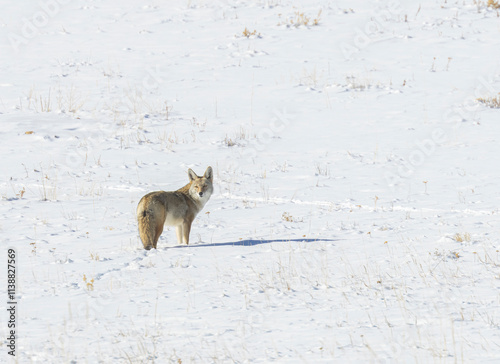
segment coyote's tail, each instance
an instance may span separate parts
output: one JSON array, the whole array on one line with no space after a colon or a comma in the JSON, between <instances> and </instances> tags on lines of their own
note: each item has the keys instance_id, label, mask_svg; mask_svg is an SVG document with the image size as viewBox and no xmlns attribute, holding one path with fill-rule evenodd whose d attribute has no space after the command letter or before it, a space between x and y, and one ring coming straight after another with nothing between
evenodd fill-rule
<instances>
[{"instance_id":1,"label":"coyote's tail","mask_svg":"<svg viewBox=\"0 0 500 364\"><path fill-rule=\"evenodd\" d=\"M138 219L138 223L139 233L140 237L145 249L149 250L154 247L155 243L155 219L151 210L146 209L139 212L137 217Z\"/></svg>"}]
</instances>

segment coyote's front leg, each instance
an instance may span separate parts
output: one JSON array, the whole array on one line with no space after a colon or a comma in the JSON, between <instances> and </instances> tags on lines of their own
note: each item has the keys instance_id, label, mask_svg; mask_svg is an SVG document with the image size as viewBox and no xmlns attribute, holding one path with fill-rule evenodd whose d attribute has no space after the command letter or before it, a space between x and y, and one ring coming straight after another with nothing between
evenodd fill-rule
<instances>
[{"instance_id":1,"label":"coyote's front leg","mask_svg":"<svg viewBox=\"0 0 500 364\"><path fill-rule=\"evenodd\" d=\"M182 244L183 236L183 224L176 226L176 231L177 241L180 246Z\"/></svg>"},{"instance_id":2,"label":"coyote's front leg","mask_svg":"<svg viewBox=\"0 0 500 364\"><path fill-rule=\"evenodd\" d=\"M192 221L193 220L189 219L185 221L184 222L182 225L182 233L184 242L187 246L189 243L189 238L191 227Z\"/></svg>"}]
</instances>

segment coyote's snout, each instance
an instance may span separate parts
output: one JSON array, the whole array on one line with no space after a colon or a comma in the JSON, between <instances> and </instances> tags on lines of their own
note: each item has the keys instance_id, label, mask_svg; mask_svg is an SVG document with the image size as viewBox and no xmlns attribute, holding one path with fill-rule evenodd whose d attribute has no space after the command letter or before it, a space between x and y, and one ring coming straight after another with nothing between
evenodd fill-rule
<instances>
[{"instance_id":1,"label":"coyote's snout","mask_svg":"<svg viewBox=\"0 0 500 364\"><path fill-rule=\"evenodd\" d=\"M186 185L176 191L157 191L146 194L139 202L137 209L137 214L139 234L145 249L157 248L157 242L163 230L164 225L176 226L176 232L178 243L182 243L189 244L189 236L192 223L197 214L201 211L213 192L213 172L211 167L209 166L202 177L197 176L193 170L189 169L188 174L190 182Z\"/></svg>"}]
</instances>

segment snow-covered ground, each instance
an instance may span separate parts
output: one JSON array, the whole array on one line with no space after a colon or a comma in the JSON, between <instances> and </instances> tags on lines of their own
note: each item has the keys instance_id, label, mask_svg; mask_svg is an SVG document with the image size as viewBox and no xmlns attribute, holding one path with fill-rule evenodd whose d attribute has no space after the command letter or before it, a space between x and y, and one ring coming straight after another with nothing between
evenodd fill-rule
<instances>
[{"instance_id":1,"label":"snow-covered ground","mask_svg":"<svg viewBox=\"0 0 500 364\"><path fill-rule=\"evenodd\" d=\"M381 1L243 1L203 0L165 1L40 0L3 3L0 15L0 129L1 143L0 224L2 252L1 360L23 363L269 363L347 363L483 363L500 361L500 168L500 111L476 100L497 97L500 90L500 18L494 2L465 0ZM177 189L187 183L188 167L201 174L209 164L214 168L215 193L193 224L190 246L177 246L173 228L164 231L156 250L144 251L138 236L135 209L140 198L149 191ZM16 357L8 356L7 297L7 247L16 249L18 290Z\"/></svg>"}]
</instances>

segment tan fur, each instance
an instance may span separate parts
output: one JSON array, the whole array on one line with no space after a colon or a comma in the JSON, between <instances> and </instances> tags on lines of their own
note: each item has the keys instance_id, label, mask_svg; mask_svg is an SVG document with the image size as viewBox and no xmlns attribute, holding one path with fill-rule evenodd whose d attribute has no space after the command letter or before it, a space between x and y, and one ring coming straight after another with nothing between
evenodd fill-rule
<instances>
[{"instance_id":1,"label":"tan fur","mask_svg":"<svg viewBox=\"0 0 500 364\"><path fill-rule=\"evenodd\" d=\"M213 191L213 172L211 167L208 167L203 176L199 178L190 168L188 171L190 182L181 188L175 191L158 191L149 193L142 197L137 207L137 214L139 233L140 237L145 249L156 248L158 240L163 230L164 225L176 226L176 232L178 243L182 243L189 244L189 236L192 222L196 216L202 209L210 197Z\"/></svg>"}]
</instances>

